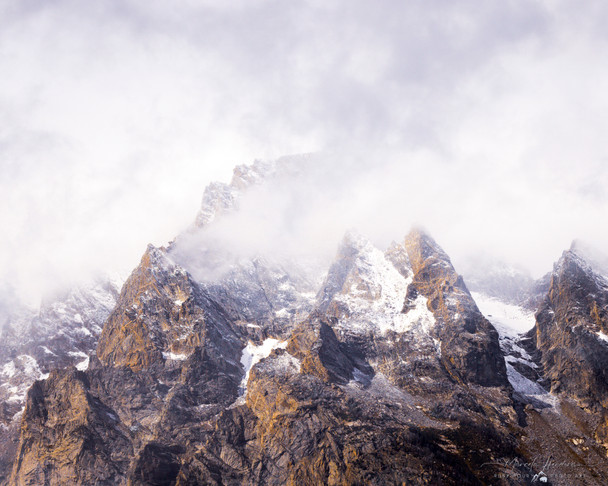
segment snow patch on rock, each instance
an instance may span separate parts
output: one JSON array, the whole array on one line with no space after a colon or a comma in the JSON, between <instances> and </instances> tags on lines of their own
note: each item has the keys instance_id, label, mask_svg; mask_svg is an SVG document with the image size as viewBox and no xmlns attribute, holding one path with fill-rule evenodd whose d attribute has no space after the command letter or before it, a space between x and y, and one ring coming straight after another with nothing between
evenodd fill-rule
<instances>
[{"instance_id":1,"label":"snow patch on rock","mask_svg":"<svg viewBox=\"0 0 608 486\"><path fill-rule=\"evenodd\" d=\"M85 359L80 362L76 364L76 368L80 371L85 371L87 370L89 366L90 358L87 356Z\"/></svg>"},{"instance_id":2,"label":"snow patch on rock","mask_svg":"<svg viewBox=\"0 0 608 486\"><path fill-rule=\"evenodd\" d=\"M189 356L185 354L179 354L171 352L163 352L162 355L165 360L182 361L186 360Z\"/></svg>"},{"instance_id":3,"label":"snow patch on rock","mask_svg":"<svg viewBox=\"0 0 608 486\"><path fill-rule=\"evenodd\" d=\"M499 340L501 349L505 355L506 363L518 361L532 368L539 367L532 360L532 358L519 344L522 335L531 330L535 325L535 318L534 313L522 307L515 305L506 303L494 298L481 293L472 292L472 295L480 310L485 316L494 326L499 334Z\"/></svg>"},{"instance_id":4,"label":"snow patch on rock","mask_svg":"<svg viewBox=\"0 0 608 486\"><path fill-rule=\"evenodd\" d=\"M479 293L473 292L472 295L480 310L495 327L499 334L500 346L505 355L505 361L508 379L515 391L526 397L537 400L555 408L558 404L558 399L537 382L531 380L519 372L514 365L521 364L533 369L538 369L538 365L534 362L528 352L519 345L520 338L535 326L535 317L533 312L521 307L503 302L495 298Z\"/></svg>"},{"instance_id":5,"label":"snow patch on rock","mask_svg":"<svg viewBox=\"0 0 608 486\"><path fill-rule=\"evenodd\" d=\"M334 299L348 308L349 316L341 322L339 326L351 330L365 332L371 329L382 334L392 331L399 333L415 330L427 333L436 321L427 304L427 299L423 296L418 296L412 308L407 312L403 312L405 297L412 278L402 275L384 253L366 239L358 235L348 234L350 244L356 247L358 251L353 272L347 280L347 287Z\"/></svg>"},{"instance_id":6,"label":"snow patch on rock","mask_svg":"<svg viewBox=\"0 0 608 486\"><path fill-rule=\"evenodd\" d=\"M508 362L506 363L507 371L507 377L514 390L522 395L532 398L546 404L547 405L557 409L559 408L559 398L548 391L539 384L527 378L520 373Z\"/></svg>"},{"instance_id":7,"label":"snow patch on rock","mask_svg":"<svg viewBox=\"0 0 608 486\"><path fill-rule=\"evenodd\" d=\"M0 399L9 402L24 402L27 391L32 383L37 380L44 380L50 375L41 371L35 358L29 355L22 354L5 364L0 369L0 379L3 383L0 386Z\"/></svg>"},{"instance_id":8,"label":"snow patch on rock","mask_svg":"<svg viewBox=\"0 0 608 486\"><path fill-rule=\"evenodd\" d=\"M417 329L425 333L429 333L436 321L434 316L428 308L428 299L420 294L414 302L414 307L410 309L405 313L400 314L396 317L395 321L394 331L399 332L405 332L413 329Z\"/></svg>"},{"instance_id":9,"label":"snow patch on rock","mask_svg":"<svg viewBox=\"0 0 608 486\"><path fill-rule=\"evenodd\" d=\"M530 380L518 372L508 361L506 364L508 378L515 391L525 395L543 395L549 393L544 388L537 383Z\"/></svg>"},{"instance_id":10,"label":"snow patch on rock","mask_svg":"<svg viewBox=\"0 0 608 486\"><path fill-rule=\"evenodd\" d=\"M68 352L67 354L74 357L79 358L83 358L82 360L78 362L75 366L78 370L83 371L87 370L89 365L90 358L87 354L81 351L77 351L73 352Z\"/></svg>"},{"instance_id":11,"label":"snow patch on rock","mask_svg":"<svg viewBox=\"0 0 608 486\"><path fill-rule=\"evenodd\" d=\"M6 363L2 368L1 374L6 378L10 378L14 376L16 374L17 370L14 361L9 361L11 362Z\"/></svg>"},{"instance_id":12,"label":"snow patch on rock","mask_svg":"<svg viewBox=\"0 0 608 486\"><path fill-rule=\"evenodd\" d=\"M275 338L267 338L259 345L249 342L245 348L243 349L240 361L244 369L245 373L239 388L240 392L240 396L245 396L247 389L247 384L252 367L263 359L269 356L273 350L278 348L285 349L287 345L287 341L280 341Z\"/></svg>"},{"instance_id":13,"label":"snow patch on rock","mask_svg":"<svg viewBox=\"0 0 608 486\"><path fill-rule=\"evenodd\" d=\"M604 334L604 333L600 331L596 333L599 339L607 343L608 343L608 335Z\"/></svg>"}]
</instances>

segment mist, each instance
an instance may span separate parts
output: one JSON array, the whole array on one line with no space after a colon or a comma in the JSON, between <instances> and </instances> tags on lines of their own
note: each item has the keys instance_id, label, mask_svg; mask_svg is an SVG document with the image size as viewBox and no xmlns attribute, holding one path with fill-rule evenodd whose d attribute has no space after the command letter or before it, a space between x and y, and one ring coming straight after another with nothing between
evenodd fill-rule
<instances>
[{"instance_id":1,"label":"mist","mask_svg":"<svg viewBox=\"0 0 608 486\"><path fill-rule=\"evenodd\" d=\"M214 237L243 255L281 250L291 255L332 255L345 230L355 228L380 246L402 239L413 224L422 225L449 253L457 266L468 254L483 251L529 269L536 277L547 271L573 238L581 238L602 249L607 249L608 171L604 133L608 122L606 5L598 0L576 5L564 1L508 2L455 1L407 2L386 1L286 2L273 1L231 2L96 2L95 6L66 1L0 2L0 219L4 231L0 243L0 283L20 298L33 302L56 287L88 278L99 271L128 271L136 265L148 242L163 245L189 226L195 217L205 185L214 180L229 180L232 166L294 153L315 153L321 161L312 173L273 190L259 188L247 196L244 213L216 226Z\"/></svg>"},{"instance_id":2,"label":"mist","mask_svg":"<svg viewBox=\"0 0 608 486\"><path fill-rule=\"evenodd\" d=\"M242 193L236 211L225 214L201 229L190 229L179 237L172 249L175 258L200 280L213 280L221 277L233 263L262 256L274 261L295 262L316 266L315 270L326 271L346 233L352 231L370 239L378 248L385 249L394 242L402 243L405 236L413 227L421 228L435 238L449 254L457 269L468 269L473 262L496 260L525 271L537 278L551 270L553 264L570 245L575 233L586 241L605 241L603 231L597 224L606 210L604 206L573 199L571 194L558 188L535 190L535 185L544 182L526 174L506 170L499 174L460 162L431 157L428 153L367 152L360 150L355 155L346 152L320 153L280 160L277 166L283 168Z\"/></svg>"}]
</instances>

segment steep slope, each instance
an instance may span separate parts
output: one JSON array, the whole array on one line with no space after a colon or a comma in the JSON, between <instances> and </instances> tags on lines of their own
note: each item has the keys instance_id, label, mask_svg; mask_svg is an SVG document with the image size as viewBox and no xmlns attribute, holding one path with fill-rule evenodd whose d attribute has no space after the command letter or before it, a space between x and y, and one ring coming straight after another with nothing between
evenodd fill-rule
<instances>
[{"instance_id":1,"label":"steep slope","mask_svg":"<svg viewBox=\"0 0 608 486\"><path fill-rule=\"evenodd\" d=\"M196 231L206 227L227 214L238 211L243 196L253 188L262 185L269 185L286 176L292 180L301 174L305 164L311 161L311 157L306 154L285 156L273 161L256 160L252 165L239 165L234 168L231 181L227 183L214 182L208 185L205 189L200 209L196 217L193 227L189 231Z\"/></svg>"},{"instance_id":2,"label":"steep slope","mask_svg":"<svg viewBox=\"0 0 608 486\"><path fill-rule=\"evenodd\" d=\"M530 311L482 294L474 294L476 301L499 331L501 347L506 359L508 377L515 391L514 398L525 406L520 414L523 422L521 450L532 462L541 463L545 474L554 484L565 485L603 484L608 470L603 423L605 413L598 395L605 388L601 376L604 370L594 367L608 356L608 348L596 345L598 338L588 340L577 338L578 334L586 335L596 329L593 316L595 305L606 297L602 296L603 276L575 246L565 252L549 276L550 285L535 317ZM594 380L589 379L595 372L601 375Z\"/></svg>"},{"instance_id":3,"label":"steep slope","mask_svg":"<svg viewBox=\"0 0 608 486\"><path fill-rule=\"evenodd\" d=\"M277 169L277 162L272 162L256 161L253 165L243 165L235 167L232 179L229 184L215 182L206 187L204 193L201 207L195 221L195 228L201 228L207 226L215 220L225 214L238 209L239 201L243 193L250 187L263 181L272 175Z\"/></svg>"},{"instance_id":4,"label":"steep slope","mask_svg":"<svg viewBox=\"0 0 608 486\"><path fill-rule=\"evenodd\" d=\"M30 311L6 323L2 331L2 341L0 345L0 398L22 407L27 389L33 382L53 369L78 364L85 367L89 356L95 350L104 322L115 305L119 290L117 282L103 279L86 286L73 288L69 291L44 301L37 312ZM11 417L2 416L3 421Z\"/></svg>"},{"instance_id":5,"label":"steep slope","mask_svg":"<svg viewBox=\"0 0 608 486\"><path fill-rule=\"evenodd\" d=\"M508 378L519 398L529 402L532 397L549 403L553 402L555 397L549 395L548 391L540 384L539 366L524 347L524 343L527 339L526 335L536 324L534 313L521 306L514 305L480 293L471 293L480 309L497 330L499 334L500 346L505 359Z\"/></svg>"},{"instance_id":6,"label":"steep slope","mask_svg":"<svg viewBox=\"0 0 608 486\"><path fill-rule=\"evenodd\" d=\"M592 267L574 245L570 250L564 252L554 268L548 294L538 311L534 338L535 346L539 353L544 375L552 391L575 399L584 408L602 415L602 420L597 430L605 439L608 398L608 279Z\"/></svg>"},{"instance_id":7,"label":"steep slope","mask_svg":"<svg viewBox=\"0 0 608 486\"><path fill-rule=\"evenodd\" d=\"M414 308L419 295L425 297L436 319L436 324L431 332L441 344L442 363L452 376L458 380L488 386L508 386L505 364L500 351L497 332L478 309L462 279L455 271L448 257L429 236L419 231L412 231L406 239L405 244L414 273L413 281L408 287L404 311Z\"/></svg>"},{"instance_id":8,"label":"steep slope","mask_svg":"<svg viewBox=\"0 0 608 486\"><path fill-rule=\"evenodd\" d=\"M87 376L83 372L72 369L65 371L54 371L46 381L36 381L28 393L28 402L23 416L20 445L14 467L20 473L11 477L10 484L18 485L31 484L115 484L119 473L132 452L132 447L128 438L128 429L119 423L114 411L102 403L91 394ZM78 467L84 463L88 467Z\"/></svg>"},{"instance_id":9,"label":"steep slope","mask_svg":"<svg viewBox=\"0 0 608 486\"><path fill-rule=\"evenodd\" d=\"M313 310L319 272L302 269L292 263L260 257L256 257L251 260L241 260L233 264L216 279L199 282L230 315L236 326L240 327L242 332L256 341L272 335L286 335L296 323L305 318Z\"/></svg>"},{"instance_id":10,"label":"steep slope","mask_svg":"<svg viewBox=\"0 0 608 486\"><path fill-rule=\"evenodd\" d=\"M500 353L496 331L480 313L461 279L454 270L447 256L428 236L419 231L413 231L406 239L405 245L394 244L384 254L363 237L350 234L344 240L319 294L319 310L338 319L336 330L350 342L359 343L376 363L375 352L385 356L380 367L386 373L413 377L407 385L411 390L429 388L423 383L432 380L437 385L455 380L491 386L508 387L504 362ZM386 360L386 355L394 355L394 359Z\"/></svg>"},{"instance_id":11,"label":"steep slope","mask_svg":"<svg viewBox=\"0 0 608 486\"><path fill-rule=\"evenodd\" d=\"M141 472L144 463L166 453L165 446L155 449L153 445L156 439L165 444L173 438L183 444L195 430L184 425L216 412L236 399L242 368L238 365L242 344L232 330L225 314L189 277L181 268L170 261L163 250L149 247L138 267L124 285L116 307L105 324L97 350L97 356L86 371L77 373L69 369L54 374L46 381L36 383L29 393L17 456L10 484L42 484L61 480L70 484L87 484L105 469L108 474L99 476L99 484L121 484L132 469ZM118 435L91 441L77 439L98 436L105 427L115 431ZM88 459L91 446L96 450L96 456L112 458L112 467L96 459L93 463Z\"/></svg>"},{"instance_id":12,"label":"steep slope","mask_svg":"<svg viewBox=\"0 0 608 486\"><path fill-rule=\"evenodd\" d=\"M228 220L237 225L247 225L247 221L233 221L229 219L239 213L241 202L251 202L268 193L274 193L288 181L298 180L309 157L303 155L286 157L270 162L257 161L249 166L236 166L230 184L214 183L207 187L199 213L193 226L178 236L168 247L167 255L179 265L227 311L237 327L242 327L241 331L258 342L271 335L281 335L288 331L299 321L305 318L314 306L315 295L326 268L325 264L318 261L314 258L303 261L296 260L290 256L244 251L240 242L225 240L225 230L220 226Z\"/></svg>"},{"instance_id":13,"label":"steep slope","mask_svg":"<svg viewBox=\"0 0 608 486\"><path fill-rule=\"evenodd\" d=\"M89 357L95 350L102 326L115 304L119 290L117 280L99 279L88 285L77 287L48 299L42 303L38 311L27 309L9 316L1 329L0 353L0 478L8 476L19 436L19 424L25 404L27 391L35 381L48 377L50 371L72 365L84 369L88 365Z\"/></svg>"},{"instance_id":14,"label":"steep slope","mask_svg":"<svg viewBox=\"0 0 608 486\"><path fill-rule=\"evenodd\" d=\"M316 313L294 329L291 339L252 369L246 398L247 409L235 408L220 426L234 430L235 422L248 424L245 430L221 439L216 436L181 471L178 484L219 483L306 484L356 484L360 481L371 484L427 483L468 484L493 480L500 469L503 483L508 483L518 476L533 477L516 450L511 430L504 427L504 422L517 420L509 398L509 385L503 381L503 387L472 387L455 381L442 365L441 353L431 333L437 323L425 297L420 296L417 312L403 313L402 309L413 274L404 245L394 245L384 254L363 237L350 233L345 239L319 293ZM512 466L506 468L489 462L504 455L516 459ZM217 461L227 450L231 450L230 461ZM473 442L484 445L483 451L470 449ZM251 456L259 458L260 462L250 463Z\"/></svg>"}]
</instances>

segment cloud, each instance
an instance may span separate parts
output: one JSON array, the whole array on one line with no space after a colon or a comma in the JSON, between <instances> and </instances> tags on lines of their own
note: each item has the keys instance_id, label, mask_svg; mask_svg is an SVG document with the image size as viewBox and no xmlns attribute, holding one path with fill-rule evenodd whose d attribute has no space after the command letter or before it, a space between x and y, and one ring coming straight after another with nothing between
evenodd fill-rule
<instances>
[{"instance_id":1,"label":"cloud","mask_svg":"<svg viewBox=\"0 0 608 486\"><path fill-rule=\"evenodd\" d=\"M267 183L251 188L241 198L238 211L223 217L201 231L181 236L174 248L175 258L199 279L216 279L233 261L264 255L273 260L315 262L317 270L325 270L334 257L339 243L346 232L353 229L368 237L380 248L386 248L394 241L401 242L412 226L422 226L446 249L458 269L467 269L472 256L491 255L517 267L525 267L537 278L547 272L577 234L586 240L605 243L607 235L603 227L597 223L608 208L606 203L579 197L562 186L544 186L534 175L521 173L518 168L504 167L502 171L482 170L479 165L458 160L447 161L435 153L423 150L416 151L372 150L367 151L327 153L311 155L305 164L300 160L283 176L269 178Z\"/></svg>"},{"instance_id":2,"label":"cloud","mask_svg":"<svg viewBox=\"0 0 608 486\"><path fill-rule=\"evenodd\" d=\"M172 238L193 219L205 184L214 179L227 179L234 164L299 152L326 151L335 174L353 169L343 164L356 158L368 160L335 200L328 201L319 188L309 187L310 204L333 209L312 213L330 233L338 217L361 226L383 242L397 225L397 239L410 221L423 222L452 253L463 254L467 248L486 245L507 259L519 260L540 273L573 237L584 237L606 248L608 239L601 223L606 214L606 154L603 131L607 120L606 37L602 28L608 9L601 1L577 5L555 0L528 2L483 2L474 0L415 2L316 1L150 2L105 0L88 6L76 1L32 1L0 3L0 124L0 216L6 232L0 243L0 280L11 282L21 294L35 299L52 286L100 269L133 267L148 241L160 244ZM375 211L392 208L383 218Z\"/></svg>"}]
</instances>

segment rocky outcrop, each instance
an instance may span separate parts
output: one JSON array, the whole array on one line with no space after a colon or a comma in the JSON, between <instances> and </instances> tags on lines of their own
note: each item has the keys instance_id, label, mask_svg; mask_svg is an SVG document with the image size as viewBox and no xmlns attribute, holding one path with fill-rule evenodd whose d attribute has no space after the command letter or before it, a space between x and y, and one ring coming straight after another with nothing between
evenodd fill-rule
<instances>
[{"instance_id":1,"label":"rocky outcrop","mask_svg":"<svg viewBox=\"0 0 608 486\"><path fill-rule=\"evenodd\" d=\"M184 272L166 258L162 250L150 246L142 258L141 263L126 282L116 307L109 317L99 341L97 355L103 365L126 366L136 371L148 368L155 364L164 362L169 353L191 353L194 347L200 343L198 328L204 320L200 309L192 305L193 286ZM173 327L174 320L179 324Z\"/></svg>"},{"instance_id":2,"label":"rocky outcrop","mask_svg":"<svg viewBox=\"0 0 608 486\"><path fill-rule=\"evenodd\" d=\"M116 305L103 326L97 350L87 369L69 368L36 382L29 392L9 484L107 484L130 485L271 484L527 484L543 466L534 462L537 447L550 449L556 458L576 457L585 465L580 474L589 485L597 481L595 470L603 471L600 442L578 443L584 428L591 425L589 409L603 413L603 396L600 348L587 343L592 337L599 347L606 329L603 280L580 265L561 264L551 280L551 290L537 321L537 364L525 351L526 344L512 336L508 349L499 347L498 333L481 312L443 250L426 234L417 230L384 252L356 233L346 235L322 283L294 263L262 258L227 260L223 252L203 245L194 252L181 239L167 249L150 246L122 289ZM240 193L257 184L261 173L238 169L230 186L212 188L198 229L204 232L217 216L237 209ZM551 383L555 392L578 400L584 408L562 399L560 416L551 405L523 392L531 382L543 392L539 376ZM572 368L585 365L590 372L575 377ZM543 440L543 425L551 438ZM509 352L509 369L502 354ZM197 246L194 236L187 244Z\"/></svg>"},{"instance_id":3,"label":"rocky outcrop","mask_svg":"<svg viewBox=\"0 0 608 486\"><path fill-rule=\"evenodd\" d=\"M116 303L119 291L118 283L107 279L99 279L88 285L74 288L45 299L37 312L25 310L19 315L13 315L7 321L1 331L0 350L0 398L5 404L5 410L0 411L0 423L9 424L16 413L24 407L26 391L34 381L45 376L52 370L74 365L85 367L88 362L88 356L94 352L104 323Z\"/></svg>"},{"instance_id":4,"label":"rocky outcrop","mask_svg":"<svg viewBox=\"0 0 608 486\"><path fill-rule=\"evenodd\" d=\"M484 447L494 447L489 437L504 448L503 452L514 453L513 447L485 427L466 426L452 432L447 424L429 419L408 396L379 376L365 388L355 382L346 386L338 386L326 377L305 372L300 361L288 352L290 348L277 350L252 370L248 388L246 404L223 412L214 420L212 430L205 437L204 444L193 455L186 457L177 479L177 485L215 484L398 484L477 484L492 477L497 472L494 466L479 467L482 456L468 457L464 453L465 444L475 433Z\"/></svg>"},{"instance_id":5,"label":"rocky outcrop","mask_svg":"<svg viewBox=\"0 0 608 486\"><path fill-rule=\"evenodd\" d=\"M408 287L404 310L405 314L415 307L415 302L419 295L426 297L428 306L437 321L430 333L440 342L442 361L446 369L458 381L478 384L485 386L508 386L504 359L501 353L496 330L481 313L465 285L462 277L457 274L445 252L427 235L418 230L414 230L406 237L405 244L414 275L412 282Z\"/></svg>"},{"instance_id":6,"label":"rocky outcrop","mask_svg":"<svg viewBox=\"0 0 608 486\"><path fill-rule=\"evenodd\" d=\"M242 345L223 309L179 267L169 260L163 250L149 247L141 263L124 285L116 307L104 327L97 354L86 371L68 370L36 384L29 393L16 462L13 467L12 484L127 484L143 484L177 474L174 459L185 450L183 445L197 435L197 426L235 400L243 369L238 363ZM105 458L116 463L111 468L103 462ZM94 447L94 460L88 457L90 447ZM109 430L107 438L101 435L104 427Z\"/></svg>"},{"instance_id":7,"label":"rocky outcrop","mask_svg":"<svg viewBox=\"0 0 608 486\"><path fill-rule=\"evenodd\" d=\"M115 367L127 367L135 372L152 369L163 363L166 368L173 368L175 364L188 359L201 347L205 348L204 356L214 355L217 347L219 353L233 354L242 347L223 308L215 303L207 293L191 279L187 272L171 261L163 250L149 247L139 265L126 282L116 307L109 317L101 336L96 354L103 365ZM205 342L214 344L209 348L202 346Z\"/></svg>"},{"instance_id":8,"label":"rocky outcrop","mask_svg":"<svg viewBox=\"0 0 608 486\"><path fill-rule=\"evenodd\" d=\"M249 261L236 263L215 281L203 282L205 288L216 302L221 305L244 334L255 340L261 340L270 336L287 336L294 325L306 318L313 308L316 284L312 278L294 264L289 265L285 262L270 261L265 258L257 257Z\"/></svg>"},{"instance_id":9,"label":"rocky outcrop","mask_svg":"<svg viewBox=\"0 0 608 486\"><path fill-rule=\"evenodd\" d=\"M10 483L16 485L77 484L116 484L127 468L132 450L128 431L119 421L115 411L104 404L91 394L88 379L82 371L70 370L53 372L48 380L36 382L28 393L28 399L22 422L21 435Z\"/></svg>"},{"instance_id":10,"label":"rocky outcrop","mask_svg":"<svg viewBox=\"0 0 608 486\"><path fill-rule=\"evenodd\" d=\"M549 291L537 314L537 324L534 332L535 342L543 368L543 376L548 382L553 392L562 393L577 400L585 407L599 412L608 409L608 280L594 270L588 262L574 248L565 252L555 266L551 279Z\"/></svg>"},{"instance_id":11,"label":"rocky outcrop","mask_svg":"<svg viewBox=\"0 0 608 486\"><path fill-rule=\"evenodd\" d=\"M215 182L206 187L204 193L200 210L195 219L195 228L201 228L210 225L213 221L222 216L238 209L239 201L245 191L253 186L260 183L269 178L279 169L276 162L266 162L257 160L253 165L239 165L234 168L232 178L229 184Z\"/></svg>"},{"instance_id":12,"label":"rocky outcrop","mask_svg":"<svg viewBox=\"0 0 608 486\"><path fill-rule=\"evenodd\" d=\"M81 285L46 298L38 310L22 309L9 314L0 331L0 483L8 478L19 436L19 424L25 404L27 391L35 381L46 378L51 370L74 366L84 369L88 365L89 357L95 350L103 324L116 303L119 290L117 281L99 278L87 285Z\"/></svg>"},{"instance_id":13,"label":"rocky outcrop","mask_svg":"<svg viewBox=\"0 0 608 486\"><path fill-rule=\"evenodd\" d=\"M373 368L366 362L362 353L338 341L334 331L328 320L313 317L296 328L293 332L287 346L287 351L293 356L300 361L301 372L313 375L324 381L344 385L353 380L356 374L360 380L363 375L368 381L373 375Z\"/></svg>"}]
</instances>

